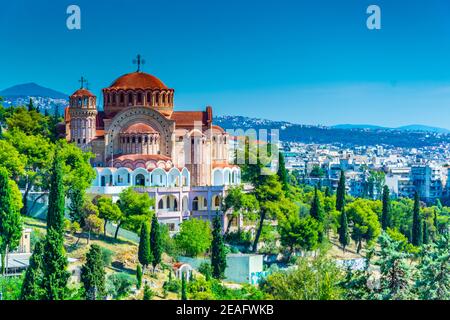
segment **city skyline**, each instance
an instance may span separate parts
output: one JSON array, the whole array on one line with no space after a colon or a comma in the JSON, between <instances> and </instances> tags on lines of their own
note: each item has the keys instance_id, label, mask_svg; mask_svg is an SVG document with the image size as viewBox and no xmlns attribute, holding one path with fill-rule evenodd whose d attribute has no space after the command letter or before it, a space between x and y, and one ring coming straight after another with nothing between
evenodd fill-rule
<instances>
[{"instance_id":1,"label":"city skyline","mask_svg":"<svg viewBox=\"0 0 450 320\"><path fill-rule=\"evenodd\" d=\"M8 76L0 78L0 89L27 82L33 82L69 94L78 88L81 74L89 80L92 91L99 96L102 88L107 87L111 80L124 73L135 71L132 59L140 52L146 61L142 71L154 74L176 90L176 104L181 111L212 104L216 115L239 115L308 124L334 125L344 123L369 124L393 127L411 124L419 124L448 128L450 120L445 108L450 105L450 76L449 45L450 25L445 20L445 13L450 5L443 1L430 1L426 7L420 3L376 1L382 12L382 30L370 31L366 26L368 1L348 1L343 4L323 0L316 3L284 1L278 4L250 1L241 4L235 1L213 4L203 1L188 4L178 1L167 4L132 1L126 7L115 1L109 6L77 0L81 10L82 30L68 30L65 25L67 1L56 4L46 1L33 2L24 0L4 4L0 24L1 50L4 57L0 62L2 73Z\"/></svg>"}]
</instances>

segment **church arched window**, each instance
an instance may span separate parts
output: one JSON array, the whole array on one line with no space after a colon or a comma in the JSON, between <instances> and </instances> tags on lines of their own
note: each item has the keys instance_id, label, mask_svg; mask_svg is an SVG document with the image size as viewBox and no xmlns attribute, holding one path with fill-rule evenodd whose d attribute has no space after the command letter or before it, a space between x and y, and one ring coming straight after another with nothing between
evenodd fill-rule
<instances>
[{"instance_id":1,"label":"church arched window","mask_svg":"<svg viewBox=\"0 0 450 320\"><path fill-rule=\"evenodd\" d=\"M120 93L120 103L122 103L123 105L125 98L123 93L122 93Z\"/></svg>"},{"instance_id":2,"label":"church arched window","mask_svg":"<svg viewBox=\"0 0 450 320\"><path fill-rule=\"evenodd\" d=\"M164 207L163 199L160 199L158 205L158 209L163 209Z\"/></svg>"},{"instance_id":3,"label":"church arched window","mask_svg":"<svg viewBox=\"0 0 450 320\"><path fill-rule=\"evenodd\" d=\"M128 103L130 106L133 102L133 97L132 93L129 93L128 96Z\"/></svg>"},{"instance_id":4,"label":"church arched window","mask_svg":"<svg viewBox=\"0 0 450 320\"><path fill-rule=\"evenodd\" d=\"M196 197L193 199L192 206L192 210L194 211L198 211L199 205L198 197Z\"/></svg>"},{"instance_id":5,"label":"church arched window","mask_svg":"<svg viewBox=\"0 0 450 320\"><path fill-rule=\"evenodd\" d=\"M142 95L143 94L139 93L137 95L137 103L141 104L142 102Z\"/></svg>"}]
</instances>

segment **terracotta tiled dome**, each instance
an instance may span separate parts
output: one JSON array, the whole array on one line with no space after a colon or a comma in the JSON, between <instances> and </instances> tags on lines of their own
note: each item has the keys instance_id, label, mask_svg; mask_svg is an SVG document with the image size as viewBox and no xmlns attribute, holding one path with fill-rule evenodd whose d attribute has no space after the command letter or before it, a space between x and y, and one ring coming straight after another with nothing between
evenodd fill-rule
<instances>
[{"instance_id":1,"label":"terracotta tiled dome","mask_svg":"<svg viewBox=\"0 0 450 320\"><path fill-rule=\"evenodd\" d=\"M120 89L168 89L168 87L160 80L154 76L143 72L134 72L122 76L115 80L109 88Z\"/></svg>"},{"instance_id":2,"label":"terracotta tiled dome","mask_svg":"<svg viewBox=\"0 0 450 320\"><path fill-rule=\"evenodd\" d=\"M94 95L88 90L83 88L81 89L80 89L76 91L72 94L72 97L86 97L84 96L94 97Z\"/></svg>"},{"instance_id":3,"label":"terracotta tiled dome","mask_svg":"<svg viewBox=\"0 0 450 320\"><path fill-rule=\"evenodd\" d=\"M146 124L142 123L138 123L130 126L121 132L121 133L130 134L139 134L156 133L157 131L155 130L150 126Z\"/></svg>"}]
</instances>

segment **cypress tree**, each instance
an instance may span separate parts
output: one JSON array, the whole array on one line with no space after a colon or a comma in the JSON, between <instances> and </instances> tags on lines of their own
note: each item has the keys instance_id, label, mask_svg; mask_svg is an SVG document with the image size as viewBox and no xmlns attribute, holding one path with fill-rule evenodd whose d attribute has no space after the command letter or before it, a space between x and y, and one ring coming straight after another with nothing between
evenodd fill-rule
<instances>
[{"instance_id":1,"label":"cypress tree","mask_svg":"<svg viewBox=\"0 0 450 320\"><path fill-rule=\"evenodd\" d=\"M35 110L32 99L31 97L29 100L28 106L27 104L28 110L30 112Z\"/></svg>"},{"instance_id":2,"label":"cypress tree","mask_svg":"<svg viewBox=\"0 0 450 320\"><path fill-rule=\"evenodd\" d=\"M87 300L97 300L98 298L103 299L105 296L105 280L106 274L104 268L103 255L100 246L93 244L86 256L86 261L81 270L81 281L83 284L85 291L85 296Z\"/></svg>"},{"instance_id":3,"label":"cypress tree","mask_svg":"<svg viewBox=\"0 0 450 320\"><path fill-rule=\"evenodd\" d=\"M383 201L382 214L381 219L382 229L385 230L389 227L390 227L391 222L390 211L391 210L390 206L390 194L389 187L385 185L383 189Z\"/></svg>"},{"instance_id":4,"label":"cypress tree","mask_svg":"<svg viewBox=\"0 0 450 320\"><path fill-rule=\"evenodd\" d=\"M311 204L310 215L319 222L320 226L319 232L318 237L319 235L319 242L320 244L323 240L323 232L324 212L318 193L318 189L319 188L315 187L314 194L314 196Z\"/></svg>"},{"instance_id":5,"label":"cypress tree","mask_svg":"<svg viewBox=\"0 0 450 320\"><path fill-rule=\"evenodd\" d=\"M22 222L20 214L20 209L13 200L13 195L12 184L15 182L9 181L8 172L5 168L0 168L0 244L1 266L1 274L4 274L5 270L5 263L8 252L13 250L18 246L22 232Z\"/></svg>"},{"instance_id":6,"label":"cypress tree","mask_svg":"<svg viewBox=\"0 0 450 320\"><path fill-rule=\"evenodd\" d=\"M43 300L63 300L65 296L67 282L70 275L66 270L68 263L65 250L63 244L63 237L53 228L48 229L44 245L43 264L42 271L43 269Z\"/></svg>"},{"instance_id":7,"label":"cypress tree","mask_svg":"<svg viewBox=\"0 0 450 320\"><path fill-rule=\"evenodd\" d=\"M286 169L285 164L284 155L281 153L283 152L279 152L279 159L277 175L278 175L280 183L282 184L282 187L283 191L287 192L289 188L288 185L288 173Z\"/></svg>"},{"instance_id":8,"label":"cypress tree","mask_svg":"<svg viewBox=\"0 0 450 320\"><path fill-rule=\"evenodd\" d=\"M143 267L144 271L146 267L151 264L152 260L152 256L150 246L150 238L149 225L146 221L142 225L141 230L139 246L138 251L138 258Z\"/></svg>"},{"instance_id":9,"label":"cypress tree","mask_svg":"<svg viewBox=\"0 0 450 320\"><path fill-rule=\"evenodd\" d=\"M20 300L40 300L42 295L42 280L43 272L42 268L43 260L43 242L39 241L35 245L33 252L30 258L29 265L26 271L24 280L22 286Z\"/></svg>"},{"instance_id":10,"label":"cypress tree","mask_svg":"<svg viewBox=\"0 0 450 320\"><path fill-rule=\"evenodd\" d=\"M220 217L217 215L213 221L213 228L212 235L213 237L211 245L211 256L212 276L217 279L223 279L225 275L225 271L227 266L226 258L226 254L223 236L222 233L222 226Z\"/></svg>"},{"instance_id":11,"label":"cypress tree","mask_svg":"<svg viewBox=\"0 0 450 320\"><path fill-rule=\"evenodd\" d=\"M321 222L323 222L324 218L324 213L320 199L318 192L318 188L316 187L315 186L314 195L314 196L311 204L310 215L318 221Z\"/></svg>"},{"instance_id":12,"label":"cypress tree","mask_svg":"<svg viewBox=\"0 0 450 320\"><path fill-rule=\"evenodd\" d=\"M336 210L339 211L343 210L343 208L345 205L346 184L345 178L345 174L344 170L341 170L341 172L337 190L336 195Z\"/></svg>"},{"instance_id":13,"label":"cypress tree","mask_svg":"<svg viewBox=\"0 0 450 320\"><path fill-rule=\"evenodd\" d=\"M421 245L423 240L422 229L422 223L420 213L420 201L418 192L415 193L414 202L413 214L412 235L412 244L415 246L419 246Z\"/></svg>"},{"instance_id":14,"label":"cypress tree","mask_svg":"<svg viewBox=\"0 0 450 320\"><path fill-rule=\"evenodd\" d=\"M70 200L70 203L68 207L69 215L72 222L78 222L78 224L82 227L86 226L85 225L84 214L83 209L84 201L85 201L83 192L78 188L76 187L69 191L69 195L68 196Z\"/></svg>"},{"instance_id":15,"label":"cypress tree","mask_svg":"<svg viewBox=\"0 0 450 320\"><path fill-rule=\"evenodd\" d=\"M433 222L435 230L434 233L434 239L436 239L439 234L439 226L437 210L434 210Z\"/></svg>"},{"instance_id":16,"label":"cypress tree","mask_svg":"<svg viewBox=\"0 0 450 320\"><path fill-rule=\"evenodd\" d=\"M181 300L188 300L187 297L187 289L186 276L184 272L182 275L181 296Z\"/></svg>"},{"instance_id":17,"label":"cypress tree","mask_svg":"<svg viewBox=\"0 0 450 320\"><path fill-rule=\"evenodd\" d=\"M339 241L343 248L344 253L345 251L346 246L350 243L350 239L348 227L348 220L347 215L345 211L345 208L343 207L341 212L340 221L340 225L338 230L339 236Z\"/></svg>"},{"instance_id":18,"label":"cypress tree","mask_svg":"<svg viewBox=\"0 0 450 320\"><path fill-rule=\"evenodd\" d=\"M329 197L331 196L331 192L330 187L326 186L324 195L325 197Z\"/></svg>"},{"instance_id":19,"label":"cypress tree","mask_svg":"<svg viewBox=\"0 0 450 320\"><path fill-rule=\"evenodd\" d=\"M65 198L63 184L63 179L62 164L57 151L55 154L51 171L51 175L50 188L48 202L47 227L48 229L52 228L56 230L62 237L64 230L65 202Z\"/></svg>"},{"instance_id":20,"label":"cypress tree","mask_svg":"<svg viewBox=\"0 0 450 320\"><path fill-rule=\"evenodd\" d=\"M137 284L136 285L137 289L140 289L142 285L142 277L143 279L142 269L140 264L137 264L136 273Z\"/></svg>"},{"instance_id":21,"label":"cypress tree","mask_svg":"<svg viewBox=\"0 0 450 320\"><path fill-rule=\"evenodd\" d=\"M423 234L423 238L422 243L426 245L427 244L429 243L429 232L427 224L425 220L424 219L422 226Z\"/></svg>"},{"instance_id":22,"label":"cypress tree","mask_svg":"<svg viewBox=\"0 0 450 320\"><path fill-rule=\"evenodd\" d=\"M162 250L161 232L160 231L158 219L157 218L155 213L152 218L152 223L150 235L150 246L152 258L153 271L154 271L157 265L161 262Z\"/></svg>"}]
</instances>

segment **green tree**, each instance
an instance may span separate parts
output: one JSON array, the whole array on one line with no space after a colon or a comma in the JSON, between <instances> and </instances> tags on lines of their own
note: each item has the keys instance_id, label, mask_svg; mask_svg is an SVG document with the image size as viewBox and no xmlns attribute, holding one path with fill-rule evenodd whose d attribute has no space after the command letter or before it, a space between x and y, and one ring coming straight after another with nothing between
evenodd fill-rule
<instances>
[{"instance_id":1,"label":"green tree","mask_svg":"<svg viewBox=\"0 0 450 320\"><path fill-rule=\"evenodd\" d=\"M141 229L140 240L138 250L138 256L139 262L142 264L144 271L146 267L152 263L152 255L150 245L150 230L149 223L145 221L142 225Z\"/></svg>"},{"instance_id":2,"label":"green tree","mask_svg":"<svg viewBox=\"0 0 450 320\"><path fill-rule=\"evenodd\" d=\"M31 208L28 208L26 199L28 199L29 191L34 190L49 191L50 174L52 162L52 157L50 156L53 152L54 147L51 143L48 138L38 135L26 134L18 129L12 129L4 134L5 141L7 141L20 155L20 160L22 161L23 171L19 168L14 169L20 174L14 179L17 179L24 190L23 195L23 201L24 205L21 211L23 215L27 215L32 209L35 203L45 195L44 192L41 197L36 197L31 206Z\"/></svg>"},{"instance_id":3,"label":"green tree","mask_svg":"<svg viewBox=\"0 0 450 320\"><path fill-rule=\"evenodd\" d=\"M322 241L323 243L324 233L323 227L324 225L324 218L325 214L321 200L318 193L318 189L319 188L315 187L314 192L314 196L311 204L310 215L315 219L316 219L319 224L319 233L318 235L320 244Z\"/></svg>"},{"instance_id":4,"label":"green tree","mask_svg":"<svg viewBox=\"0 0 450 320\"><path fill-rule=\"evenodd\" d=\"M343 279L343 273L334 261L323 256L320 256L313 259L305 258L300 258L297 263L297 268L292 270L275 272L269 275L260 285L262 291L267 294L269 299L280 300L338 300L342 298L343 293L340 284Z\"/></svg>"},{"instance_id":5,"label":"green tree","mask_svg":"<svg viewBox=\"0 0 450 320\"><path fill-rule=\"evenodd\" d=\"M323 178L325 176L325 172L324 171L319 165L314 165L309 175L314 178Z\"/></svg>"},{"instance_id":6,"label":"green tree","mask_svg":"<svg viewBox=\"0 0 450 320\"><path fill-rule=\"evenodd\" d=\"M106 275L104 267L103 256L102 250L99 246L94 244L86 255L86 260L85 264L81 267L81 281L83 284L85 291L85 296L87 300L92 300L103 299L105 296L105 283Z\"/></svg>"},{"instance_id":7,"label":"green tree","mask_svg":"<svg viewBox=\"0 0 450 320\"><path fill-rule=\"evenodd\" d=\"M85 223L84 216L83 207L85 200L83 196L83 192L78 189L74 189L76 190L71 191L70 202L68 206L69 215L71 220L71 222L77 222L79 225L83 227Z\"/></svg>"},{"instance_id":8,"label":"green tree","mask_svg":"<svg viewBox=\"0 0 450 320\"><path fill-rule=\"evenodd\" d=\"M162 246L161 231L160 233L159 223L157 218L156 215L153 215L151 228L150 235L150 246L152 258L153 273L155 270L156 266L160 264L161 263L162 251L163 250Z\"/></svg>"},{"instance_id":9,"label":"green tree","mask_svg":"<svg viewBox=\"0 0 450 320\"><path fill-rule=\"evenodd\" d=\"M416 277L415 287L418 293L419 299L426 300L450 300L450 262L449 241L447 237L440 237L435 244L427 245L422 251Z\"/></svg>"},{"instance_id":10,"label":"green tree","mask_svg":"<svg viewBox=\"0 0 450 320\"><path fill-rule=\"evenodd\" d=\"M351 222L352 226L352 231L351 238L356 242L357 246L357 253L359 253L362 247L362 242L365 241L370 245L374 241L376 240L381 233L381 227L378 218L378 216L374 209L373 201L364 199L358 199L347 206L345 210L348 218Z\"/></svg>"},{"instance_id":11,"label":"green tree","mask_svg":"<svg viewBox=\"0 0 450 320\"><path fill-rule=\"evenodd\" d=\"M402 243L394 241L384 232L379 239L380 246L379 259L374 263L380 267L381 278L380 276L380 285L376 297L383 300L403 300L412 298L411 285L410 286L411 272L408 261L410 254L401 251Z\"/></svg>"},{"instance_id":12,"label":"green tree","mask_svg":"<svg viewBox=\"0 0 450 320\"><path fill-rule=\"evenodd\" d=\"M225 271L227 267L226 257L227 255L223 237L222 232L222 225L220 216L217 215L213 221L213 226L211 248L211 256L212 276L217 279L223 279L225 276Z\"/></svg>"},{"instance_id":13,"label":"green tree","mask_svg":"<svg viewBox=\"0 0 450 320\"><path fill-rule=\"evenodd\" d=\"M348 267L345 278L341 283L342 287L344 290L344 300L371 300L373 293L372 289L369 284L370 282L371 273L369 269L371 258L374 252L373 250L368 250L366 257L364 267L362 270L358 269L354 270L351 266Z\"/></svg>"},{"instance_id":14,"label":"green tree","mask_svg":"<svg viewBox=\"0 0 450 320\"><path fill-rule=\"evenodd\" d=\"M4 274L5 270L5 261L9 252L17 248L22 234L22 222L20 214L21 203L20 192L16 184L8 178L8 171L4 168L0 168L0 243L1 265L1 274Z\"/></svg>"},{"instance_id":15,"label":"green tree","mask_svg":"<svg viewBox=\"0 0 450 320\"><path fill-rule=\"evenodd\" d=\"M277 174L280 182L282 186L283 191L288 192L289 188L288 173L285 166L285 161L284 156L282 152L279 152L278 169Z\"/></svg>"},{"instance_id":16,"label":"green tree","mask_svg":"<svg viewBox=\"0 0 450 320\"><path fill-rule=\"evenodd\" d=\"M381 221L382 229L385 230L390 227L391 227L391 218L390 213L391 215L390 193L389 188L386 184L383 188L383 203Z\"/></svg>"},{"instance_id":17,"label":"green tree","mask_svg":"<svg viewBox=\"0 0 450 320\"><path fill-rule=\"evenodd\" d=\"M40 300L43 294L42 289L43 271L42 267L44 250L43 242L39 241L34 246L33 253L30 258L29 265L26 271L21 291L21 300Z\"/></svg>"},{"instance_id":18,"label":"green tree","mask_svg":"<svg viewBox=\"0 0 450 320\"><path fill-rule=\"evenodd\" d=\"M140 289L142 285L142 281L143 275L142 269L140 264L137 264L136 273L136 277L137 283L136 285L137 289Z\"/></svg>"},{"instance_id":19,"label":"green tree","mask_svg":"<svg viewBox=\"0 0 450 320\"><path fill-rule=\"evenodd\" d=\"M117 240L118 232L120 227L124 226L133 231L138 232L143 222L151 221L154 212L149 208L154 207L154 199L150 197L147 193L141 193L137 192L132 188L128 188L120 193L118 205L122 214L118 222L117 228L114 236Z\"/></svg>"},{"instance_id":20,"label":"green tree","mask_svg":"<svg viewBox=\"0 0 450 320\"><path fill-rule=\"evenodd\" d=\"M427 244L430 242L429 231L429 229L426 221L424 219L422 227L423 233L423 238L422 243L426 245Z\"/></svg>"},{"instance_id":21,"label":"green tree","mask_svg":"<svg viewBox=\"0 0 450 320\"><path fill-rule=\"evenodd\" d=\"M48 202L47 225L47 229L53 228L58 233L62 235L64 230L65 202L65 198L63 184L63 179L62 164L57 152L56 152L54 157L51 175L50 190Z\"/></svg>"},{"instance_id":22,"label":"green tree","mask_svg":"<svg viewBox=\"0 0 450 320\"><path fill-rule=\"evenodd\" d=\"M181 296L181 300L188 300L187 295L187 289L186 276L184 272L182 275Z\"/></svg>"},{"instance_id":23,"label":"green tree","mask_svg":"<svg viewBox=\"0 0 450 320\"><path fill-rule=\"evenodd\" d=\"M29 102L27 106L29 112L32 111L34 111L35 110L32 99L30 97Z\"/></svg>"},{"instance_id":24,"label":"green tree","mask_svg":"<svg viewBox=\"0 0 450 320\"><path fill-rule=\"evenodd\" d=\"M66 270L68 263L66 253L64 248L62 235L52 227L47 230L47 234L44 245L43 264L42 271L43 269L43 299L48 300L63 300L65 296L67 288L66 288L68 279L70 275Z\"/></svg>"},{"instance_id":25,"label":"green tree","mask_svg":"<svg viewBox=\"0 0 450 320\"><path fill-rule=\"evenodd\" d=\"M416 192L414 198L413 216L412 235L412 244L416 246L420 246L421 245L423 240L422 227L422 221L420 213L420 201L418 192Z\"/></svg>"},{"instance_id":26,"label":"green tree","mask_svg":"<svg viewBox=\"0 0 450 320\"><path fill-rule=\"evenodd\" d=\"M0 150L2 151L0 154L0 167L4 167L8 172L8 176L14 180L18 180L20 176L24 175L25 167L24 162L26 161L25 157L19 153L15 147L5 140L0 140Z\"/></svg>"},{"instance_id":27,"label":"green tree","mask_svg":"<svg viewBox=\"0 0 450 320\"><path fill-rule=\"evenodd\" d=\"M195 257L200 255L205 254L210 247L211 243L211 230L209 222L204 220L196 219L191 219L185 221L181 224L180 231L175 237L175 242L180 251L184 254L191 257Z\"/></svg>"},{"instance_id":28,"label":"green tree","mask_svg":"<svg viewBox=\"0 0 450 320\"><path fill-rule=\"evenodd\" d=\"M261 175L255 184L255 188L254 193L256 198L258 202L260 214L259 215L259 223L256 232L252 248L252 252L256 252L257 248L260 238L264 223L267 218L276 217L279 212L284 199L284 194L282 190L282 187L276 175Z\"/></svg>"},{"instance_id":29,"label":"green tree","mask_svg":"<svg viewBox=\"0 0 450 320\"><path fill-rule=\"evenodd\" d=\"M350 238L348 228L348 220L346 212L344 207L341 208L340 222L338 231L339 235L339 241L342 246L344 253L346 247L350 242Z\"/></svg>"},{"instance_id":30,"label":"green tree","mask_svg":"<svg viewBox=\"0 0 450 320\"><path fill-rule=\"evenodd\" d=\"M341 170L340 178L339 181L336 194L336 210L338 211L342 211L345 205L346 185L345 173L344 170Z\"/></svg>"},{"instance_id":31,"label":"green tree","mask_svg":"<svg viewBox=\"0 0 450 320\"><path fill-rule=\"evenodd\" d=\"M91 237L91 233L100 234L103 230L104 222L99 216L99 212L97 206L89 201L85 201L82 210L83 213L84 227L83 229L88 232L87 244L89 244Z\"/></svg>"},{"instance_id":32,"label":"green tree","mask_svg":"<svg viewBox=\"0 0 450 320\"><path fill-rule=\"evenodd\" d=\"M104 196L103 196L98 199L97 204L98 202L97 206L99 211L99 216L104 222L104 226L103 228L104 232L105 237L106 235L106 227L108 222L118 222L122 216L122 212L117 204L113 203L112 199Z\"/></svg>"},{"instance_id":33,"label":"green tree","mask_svg":"<svg viewBox=\"0 0 450 320\"><path fill-rule=\"evenodd\" d=\"M224 234L228 234L233 221L241 215L250 219L250 220L254 220L253 214L258 208L258 204L256 199L253 194L246 194L241 186L236 186L228 189L227 194L224 200L224 206L223 211L227 212L231 211L231 215L228 215L228 223Z\"/></svg>"},{"instance_id":34,"label":"green tree","mask_svg":"<svg viewBox=\"0 0 450 320\"><path fill-rule=\"evenodd\" d=\"M289 248L289 254L286 260L290 260L290 258L297 250L301 249L307 251L311 251L317 248L318 242L318 235L320 228L319 223L313 218L311 216L301 217L296 213L287 213L289 214L280 215L278 220L279 222L278 227L281 243L284 247Z\"/></svg>"}]
</instances>

